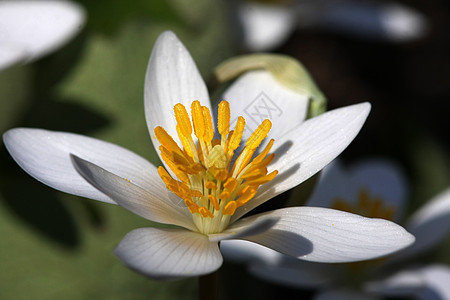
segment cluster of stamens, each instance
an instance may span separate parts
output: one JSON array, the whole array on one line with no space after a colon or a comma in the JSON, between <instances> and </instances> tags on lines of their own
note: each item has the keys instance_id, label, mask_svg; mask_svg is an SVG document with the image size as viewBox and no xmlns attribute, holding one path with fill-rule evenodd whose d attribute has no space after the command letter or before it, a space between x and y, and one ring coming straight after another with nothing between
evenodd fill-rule
<instances>
[{"instance_id":1,"label":"cluster of stamens","mask_svg":"<svg viewBox=\"0 0 450 300\"><path fill-rule=\"evenodd\" d=\"M174 179L162 166L158 168L159 174L169 190L182 199L193 216L193 220L199 231L205 234L217 233L223 231L227 226L236 209L244 205L255 196L259 186L272 180L277 175L277 171L268 173L267 167L274 158L274 154L268 154L275 140L270 140L265 149L252 160L255 151L267 135L271 127L271 122L266 118L247 140L245 146L232 166L231 163L235 150L239 147L245 126L245 121L243 117L239 117L234 130L230 130L230 108L228 102L223 101L219 104L218 113L218 132L222 138L214 140L214 132L211 114L208 108L201 105L199 101L194 101L191 106L192 126L190 118L185 106L179 103L175 105L174 110L177 123L177 133L182 145L182 149L162 127L156 127L154 131L160 145L161 157L178 180ZM191 135L193 131L198 140L197 144Z\"/></svg>"},{"instance_id":2,"label":"cluster of stamens","mask_svg":"<svg viewBox=\"0 0 450 300\"><path fill-rule=\"evenodd\" d=\"M358 194L358 201L353 205L348 203L345 199L337 198L332 205L332 208L344 211L358 214L364 216L374 218L380 218L388 220L392 220L395 210L394 206L389 206L385 205L383 199L380 197L370 197L367 188L361 188Z\"/></svg>"}]
</instances>

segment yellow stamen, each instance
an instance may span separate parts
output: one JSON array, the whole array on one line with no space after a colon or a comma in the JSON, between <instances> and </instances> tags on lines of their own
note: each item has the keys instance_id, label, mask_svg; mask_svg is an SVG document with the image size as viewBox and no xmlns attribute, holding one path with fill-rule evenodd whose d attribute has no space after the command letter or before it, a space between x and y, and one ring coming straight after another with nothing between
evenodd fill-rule
<instances>
[{"instance_id":1,"label":"yellow stamen","mask_svg":"<svg viewBox=\"0 0 450 300\"><path fill-rule=\"evenodd\" d=\"M276 169L275 171L274 171L263 177L261 177L257 179L252 180L247 182L247 184L252 185L261 185L266 183L274 179L278 172Z\"/></svg>"},{"instance_id":2,"label":"yellow stamen","mask_svg":"<svg viewBox=\"0 0 450 300\"><path fill-rule=\"evenodd\" d=\"M211 203L214 207L215 210L220 210L220 207L216 197L213 195L208 195L208 199L209 199Z\"/></svg>"},{"instance_id":3,"label":"yellow stamen","mask_svg":"<svg viewBox=\"0 0 450 300\"><path fill-rule=\"evenodd\" d=\"M245 127L245 120L244 118L239 116L237 122L235 129L229 140L227 141L228 155L231 156L234 150L236 150L239 146Z\"/></svg>"},{"instance_id":4,"label":"yellow stamen","mask_svg":"<svg viewBox=\"0 0 450 300\"><path fill-rule=\"evenodd\" d=\"M181 181L185 182L189 181L189 178L187 174L179 170L178 166L174 163L173 163L171 159L162 153L161 153L162 154L161 156L163 160L172 171Z\"/></svg>"},{"instance_id":5,"label":"yellow stamen","mask_svg":"<svg viewBox=\"0 0 450 300\"><path fill-rule=\"evenodd\" d=\"M228 189L224 189L220 195L219 194L219 199L225 199L231 196L229 195L231 194L229 190Z\"/></svg>"},{"instance_id":6,"label":"yellow stamen","mask_svg":"<svg viewBox=\"0 0 450 300\"><path fill-rule=\"evenodd\" d=\"M193 144L192 139L190 136L188 137L183 134L180 126L178 124L176 127L178 135L182 143L184 149L188 156L190 156L194 161L198 161L198 155L196 147Z\"/></svg>"},{"instance_id":7,"label":"yellow stamen","mask_svg":"<svg viewBox=\"0 0 450 300\"><path fill-rule=\"evenodd\" d=\"M217 187L216 183L212 181L208 181L205 185L205 187L209 189L214 189L214 191Z\"/></svg>"},{"instance_id":8,"label":"yellow stamen","mask_svg":"<svg viewBox=\"0 0 450 300\"><path fill-rule=\"evenodd\" d=\"M224 187L231 192L233 192L236 188L238 184L238 182L235 178L231 177L229 177L224 184Z\"/></svg>"},{"instance_id":9,"label":"yellow stamen","mask_svg":"<svg viewBox=\"0 0 450 300\"><path fill-rule=\"evenodd\" d=\"M249 190L236 200L237 204L238 208L239 207L245 204L256 195L257 191L256 189L249 189Z\"/></svg>"},{"instance_id":10,"label":"yellow stamen","mask_svg":"<svg viewBox=\"0 0 450 300\"><path fill-rule=\"evenodd\" d=\"M156 136L161 145L163 146L170 151L175 152L181 154L182 152L178 145L168 133L162 127L158 126L154 130Z\"/></svg>"},{"instance_id":11,"label":"yellow stamen","mask_svg":"<svg viewBox=\"0 0 450 300\"><path fill-rule=\"evenodd\" d=\"M178 127L179 126L182 133L185 137L191 136L192 132L192 127L189 116L187 112L185 106L180 103L179 103L174 106L174 111L177 123Z\"/></svg>"},{"instance_id":12,"label":"yellow stamen","mask_svg":"<svg viewBox=\"0 0 450 300\"><path fill-rule=\"evenodd\" d=\"M254 189L256 190L255 186L246 185L244 186L238 191L237 195L240 196L246 193L248 193L246 192L250 189Z\"/></svg>"},{"instance_id":13,"label":"yellow stamen","mask_svg":"<svg viewBox=\"0 0 450 300\"><path fill-rule=\"evenodd\" d=\"M190 189L189 192L189 196L194 197L202 197L203 195L203 193L199 191Z\"/></svg>"},{"instance_id":14,"label":"yellow stamen","mask_svg":"<svg viewBox=\"0 0 450 300\"><path fill-rule=\"evenodd\" d=\"M233 215L236 209L237 209L237 205L236 201L231 201L224 207L223 212L223 214L226 215Z\"/></svg>"},{"instance_id":15,"label":"yellow stamen","mask_svg":"<svg viewBox=\"0 0 450 300\"><path fill-rule=\"evenodd\" d=\"M250 180L259 178L266 175L268 170L260 168L258 169L254 169L250 171L247 171L242 177L241 175L241 179Z\"/></svg>"},{"instance_id":16,"label":"yellow stamen","mask_svg":"<svg viewBox=\"0 0 450 300\"><path fill-rule=\"evenodd\" d=\"M209 109L203 105L202 110L204 121L205 126L204 139L207 143L211 143L212 138L213 140L214 134L213 125L211 115Z\"/></svg>"},{"instance_id":17,"label":"yellow stamen","mask_svg":"<svg viewBox=\"0 0 450 300\"><path fill-rule=\"evenodd\" d=\"M201 207L198 209L200 213L203 217L208 217L213 218L214 216L209 210L204 207Z\"/></svg>"},{"instance_id":18,"label":"yellow stamen","mask_svg":"<svg viewBox=\"0 0 450 300\"><path fill-rule=\"evenodd\" d=\"M386 205L381 197L369 197L369 191L365 188L360 189L356 203L352 204L344 199L340 198L336 198L331 207L337 209L342 210L348 212L359 214L367 217L376 218L381 218L391 220L394 216L395 211L395 207Z\"/></svg>"},{"instance_id":19,"label":"yellow stamen","mask_svg":"<svg viewBox=\"0 0 450 300\"><path fill-rule=\"evenodd\" d=\"M274 139L271 139L268 144L267 144L265 148L258 156L254 158L253 163L255 164L261 161L266 157L274 143ZM274 158L275 155L276 154L272 154Z\"/></svg>"},{"instance_id":20,"label":"yellow stamen","mask_svg":"<svg viewBox=\"0 0 450 300\"><path fill-rule=\"evenodd\" d=\"M267 135L271 128L272 124L269 119L265 119L262 124L258 126L258 127L253 133L247 141L245 145L251 149L256 149Z\"/></svg>"},{"instance_id":21,"label":"yellow stamen","mask_svg":"<svg viewBox=\"0 0 450 300\"><path fill-rule=\"evenodd\" d=\"M235 163L235 164L232 169L232 172L234 176L237 176L247 165L250 161L255 151L255 149L250 149L246 147L239 156Z\"/></svg>"},{"instance_id":22,"label":"yellow stamen","mask_svg":"<svg viewBox=\"0 0 450 300\"><path fill-rule=\"evenodd\" d=\"M218 130L222 138L213 140L214 133L211 115L208 108L201 105L199 101L194 101L191 106L191 119L184 105L180 104L175 105L174 110L177 123L177 133L183 147L180 147L162 127L155 127L155 134L160 144L161 157L171 171L179 180L174 179L163 167L158 167L158 173L168 189L183 200L187 208L192 214L194 222L200 233L207 234L222 232L229 224L236 209L248 203L256 194L259 186L271 180L277 175L277 170L267 174L267 167L274 158L274 154L268 154L274 142L270 141L263 151L252 160L253 155L270 130L271 124L270 120L265 120L250 137L234 165L232 164L234 151L239 147L245 127L245 121L243 117L238 117L235 129L230 131L230 108L228 102L223 101L219 104L218 121ZM198 139L198 143L194 142L192 135L193 130Z\"/></svg>"},{"instance_id":23,"label":"yellow stamen","mask_svg":"<svg viewBox=\"0 0 450 300\"><path fill-rule=\"evenodd\" d=\"M203 110L199 101L194 101L191 106L191 112L195 135L198 137L196 138L203 140L203 139L205 132L205 124L203 114Z\"/></svg>"},{"instance_id":24,"label":"yellow stamen","mask_svg":"<svg viewBox=\"0 0 450 300\"><path fill-rule=\"evenodd\" d=\"M219 103L218 110L218 130L219 132L223 137L227 135L229 131L230 121L230 107L228 102L226 101L222 101Z\"/></svg>"}]
</instances>

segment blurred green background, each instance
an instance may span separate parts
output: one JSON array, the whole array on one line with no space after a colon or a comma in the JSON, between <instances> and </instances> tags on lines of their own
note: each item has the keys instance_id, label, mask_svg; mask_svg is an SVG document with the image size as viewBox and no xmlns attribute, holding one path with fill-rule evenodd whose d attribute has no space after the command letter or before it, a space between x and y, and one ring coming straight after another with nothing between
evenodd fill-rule
<instances>
[{"instance_id":1,"label":"blurred green background","mask_svg":"<svg viewBox=\"0 0 450 300\"><path fill-rule=\"evenodd\" d=\"M158 164L158 160L148 135L143 108L143 88L145 72L152 47L158 35L165 30L173 30L191 52L204 78L208 81L213 67L225 59L243 52L239 39L239 28L227 2L202 0L190 1L175 0L95 1L78 1L87 10L88 20L82 32L64 48L34 63L11 68L0 73L0 130L23 126L81 133L121 145ZM384 43L311 30L296 30L275 52L295 56L307 67L329 100L329 109L368 100L373 106L371 114L361 133L341 157L348 162L371 156L384 156L399 162L407 173L411 188L409 210L414 210L435 194L450 185L449 99L450 93L448 81L450 70L448 35L449 5L446 1L401 1L422 12L431 23L430 33L422 39L406 44ZM27 175L15 164L1 144L0 153L1 170L0 193L0 299L194 299L198 293L196 278L162 283L150 280L128 269L113 255L112 250L126 233L135 228L155 225L119 207L61 193L44 186ZM281 294L287 299L311 295L265 283L248 275L241 266L226 264L220 271L222 299L269 299ZM449 263L450 238L441 247L426 256L425 260ZM282 202L271 202L276 207Z\"/></svg>"}]
</instances>

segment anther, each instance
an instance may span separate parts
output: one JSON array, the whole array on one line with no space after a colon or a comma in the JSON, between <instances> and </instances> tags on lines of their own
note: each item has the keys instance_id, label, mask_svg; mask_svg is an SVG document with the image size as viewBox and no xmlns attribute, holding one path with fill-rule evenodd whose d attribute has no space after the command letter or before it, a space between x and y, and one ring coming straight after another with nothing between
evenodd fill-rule
<instances>
[{"instance_id":1,"label":"anther","mask_svg":"<svg viewBox=\"0 0 450 300\"><path fill-rule=\"evenodd\" d=\"M279 171L275 170L263 177L256 179L246 182L250 185L258 185L258 186L268 182L274 179L278 172Z\"/></svg>"},{"instance_id":2,"label":"anther","mask_svg":"<svg viewBox=\"0 0 450 300\"><path fill-rule=\"evenodd\" d=\"M236 189L238 182L235 178L231 177L229 177L224 184L224 187L231 192L232 192Z\"/></svg>"},{"instance_id":3,"label":"anther","mask_svg":"<svg viewBox=\"0 0 450 300\"><path fill-rule=\"evenodd\" d=\"M204 207L200 207L198 210L200 214L204 217L208 217L213 218L214 216L209 210Z\"/></svg>"},{"instance_id":4,"label":"anther","mask_svg":"<svg viewBox=\"0 0 450 300\"><path fill-rule=\"evenodd\" d=\"M214 132L213 125L212 121L211 114L208 108L204 106L202 106L202 110L204 121L205 126L204 139L207 143L210 143L214 136Z\"/></svg>"},{"instance_id":5,"label":"anther","mask_svg":"<svg viewBox=\"0 0 450 300\"><path fill-rule=\"evenodd\" d=\"M219 198L220 199L224 199L229 198L231 194L230 195L230 191L227 189L225 189L220 193Z\"/></svg>"},{"instance_id":6,"label":"anther","mask_svg":"<svg viewBox=\"0 0 450 300\"><path fill-rule=\"evenodd\" d=\"M259 155L254 158L253 163L254 164L258 163L264 159L266 157L274 143L274 139L271 139L268 143L265 148ZM276 156L274 155L276 154L272 153L273 156Z\"/></svg>"},{"instance_id":7,"label":"anther","mask_svg":"<svg viewBox=\"0 0 450 300\"><path fill-rule=\"evenodd\" d=\"M239 207L245 204L256 195L257 191L256 189L251 189L246 193L245 193L240 197L236 200L237 206Z\"/></svg>"},{"instance_id":8,"label":"anther","mask_svg":"<svg viewBox=\"0 0 450 300\"><path fill-rule=\"evenodd\" d=\"M220 211L220 207L216 197L213 195L208 195L208 198L212 205L213 205L214 209L218 211L219 209Z\"/></svg>"},{"instance_id":9,"label":"anther","mask_svg":"<svg viewBox=\"0 0 450 300\"><path fill-rule=\"evenodd\" d=\"M236 209L237 209L237 204L235 200L231 201L224 207L223 212L224 215L232 215L234 214Z\"/></svg>"},{"instance_id":10,"label":"anther","mask_svg":"<svg viewBox=\"0 0 450 300\"><path fill-rule=\"evenodd\" d=\"M218 129L219 133L223 136L227 135L229 131L230 121L230 110L229 103L226 101L222 101L219 103L218 110Z\"/></svg>"},{"instance_id":11,"label":"anther","mask_svg":"<svg viewBox=\"0 0 450 300\"><path fill-rule=\"evenodd\" d=\"M165 129L160 126L159 126L154 129L154 131L156 136L161 145L163 146L170 151L176 152L180 154L182 153L182 152L178 145L173 139L165 130Z\"/></svg>"},{"instance_id":12,"label":"anther","mask_svg":"<svg viewBox=\"0 0 450 300\"><path fill-rule=\"evenodd\" d=\"M174 111L177 123L183 135L187 137L192 135L192 128L189 116L184 105L180 103L179 103L174 106Z\"/></svg>"},{"instance_id":13,"label":"anther","mask_svg":"<svg viewBox=\"0 0 450 300\"><path fill-rule=\"evenodd\" d=\"M196 135L198 139L203 139L205 132L205 126L202 107L199 101L194 101L191 106L191 112L195 135Z\"/></svg>"},{"instance_id":14,"label":"anther","mask_svg":"<svg viewBox=\"0 0 450 300\"><path fill-rule=\"evenodd\" d=\"M209 182L206 182L205 186L208 190L209 189L215 190L217 187L216 183L212 181L208 181Z\"/></svg>"},{"instance_id":15,"label":"anther","mask_svg":"<svg viewBox=\"0 0 450 300\"><path fill-rule=\"evenodd\" d=\"M233 133L230 138L227 142L228 153L230 153L230 157L232 153L232 152L238 148L242 137L243 132L245 128L245 119L239 115L236 126Z\"/></svg>"},{"instance_id":16,"label":"anther","mask_svg":"<svg viewBox=\"0 0 450 300\"><path fill-rule=\"evenodd\" d=\"M269 119L265 119L252 134L249 138L246 143L247 144L245 145L251 149L256 149L267 135L271 128L272 124Z\"/></svg>"}]
</instances>

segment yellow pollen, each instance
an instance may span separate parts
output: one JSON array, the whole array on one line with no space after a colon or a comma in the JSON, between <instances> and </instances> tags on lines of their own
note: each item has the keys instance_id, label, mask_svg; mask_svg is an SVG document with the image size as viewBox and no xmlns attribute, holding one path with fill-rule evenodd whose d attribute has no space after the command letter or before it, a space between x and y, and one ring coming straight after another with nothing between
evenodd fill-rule
<instances>
[{"instance_id":1,"label":"yellow pollen","mask_svg":"<svg viewBox=\"0 0 450 300\"><path fill-rule=\"evenodd\" d=\"M200 214L205 218L208 217L212 218L214 217L212 213L207 209L204 207L200 207L199 210Z\"/></svg>"},{"instance_id":2,"label":"yellow pollen","mask_svg":"<svg viewBox=\"0 0 450 300\"><path fill-rule=\"evenodd\" d=\"M214 136L214 133L212 119L209 109L207 107L203 106L202 108L202 112L204 120L205 128L204 137L204 139L209 145Z\"/></svg>"},{"instance_id":3,"label":"yellow pollen","mask_svg":"<svg viewBox=\"0 0 450 300\"><path fill-rule=\"evenodd\" d=\"M344 199L340 198L336 198L332 204L332 208L348 212L359 214L367 217L376 218L380 218L388 220L392 220L394 216L395 210L395 206L388 206L381 197L370 197L369 192L365 187L359 190L357 202L353 204L350 203Z\"/></svg>"},{"instance_id":4,"label":"yellow pollen","mask_svg":"<svg viewBox=\"0 0 450 300\"><path fill-rule=\"evenodd\" d=\"M230 201L225 207L223 211L223 214L226 215L233 215L236 209L237 209L237 205L236 201Z\"/></svg>"},{"instance_id":5,"label":"yellow pollen","mask_svg":"<svg viewBox=\"0 0 450 300\"><path fill-rule=\"evenodd\" d=\"M222 101L219 103L218 112L218 129L219 133L223 136L227 135L229 131L230 121L230 107L228 102L226 101Z\"/></svg>"},{"instance_id":6,"label":"yellow pollen","mask_svg":"<svg viewBox=\"0 0 450 300\"><path fill-rule=\"evenodd\" d=\"M251 149L256 149L267 135L271 128L272 124L269 119L267 119L263 121L263 122L253 133L247 141L245 145Z\"/></svg>"},{"instance_id":7,"label":"yellow pollen","mask_svg":"<svg viewBox=\"0 0 450 300\"><path fill-rule=\"evenodd\" d=\"M229 156L232 156L234 151L238 148L245 128L245 119L239 115L236 126L234 131L230 132L231 136L230 137L227 141L227 147L228 153Z\"/></svg>"},{"instance_id":8,"label":"yellow pollen","mask_svg":"<svg viewBox=\"0 0 450 300\"><path fill-rule=\"evenodd\" d=\"M189 137L187 136L191 136L192 132L192 128L189 116L184 105L183 105L179 103L174 106L174 111L177 123L180 128L180 130L184 136Z\"/></svg>"},{"instance_id":9,"label":"yellow pollen","mask_svg":"<svg viewBox=\"0 0 450 300\"><path fill-rule=\"evenodd\" d=\"M191 106L191 113L194 126L194 132L198 139L203 139L205 132L205 125L202 107L199 101L194 101Z\"/></svg>"},{"instance_id":10,"label":"yellow pollen","mask_svg":"<svg viewBox=\"0 0 450 300\"><path fill-rule=\"evenodd\" d=\"M224 184L224 187L228 190L232 192L235 190L238 184L238 181L233 177L229 177Z\"/></svg>"},{"instance_id":11,"label":"yellow pollen","mask_svg":"<svg viewBox=\"0 0 450 300\"><path fill-rule=\"evenodd\" d=\"M254 158L253 162L256 163L257 163L261 161L266 157L270 150L273 145L274 141L274 139L271 139L268 144L267 144L265 148L258 156ZM272 161L275 156L275 154L273 154L271 155L273 156Z\"/></svg>"},{"instance_id":12,"label":"yellow pollen","mask_svg":"<svg viewBox=\"0 0 450 300\"><path fill-rule=\"evenodd\" d=\"M216 197L213 195L208 195L208 198L212 205L214 206L215 210L220 210L220 207Z\"/></svg>"},{"instance_id":13,"label":"yellow pollen","mask_svg":"<svg viewBox=\"0 0 450 300\"><path fill-rule=\"evenodd\" d=\"M213 181L208 181L205 185L206 188L211 189L216 189L217 187L216 183Z\"/></svg>"},{"instance_id":14,"label":"yellow pollen","mask_svg":"<svg viewBox=\"0 0 450 300\"><path fill-rule=\"evenodd\" d=\"M226 229L230 222L232 216L239 207L246 205L257 193L259 186L273 180L277 174L276 170L269 173L268 165L273 161L275 154L268 154L275 140L271 140L260 154L253 158L255 151L266 137L271 127L270 120L264 120L246 142L243 150L232 165L234 151L239 148L245 127L245 121L243 117L238 117L234 130L230 130L230 105L226 100L219 103L217 129L222 138L213 140L214 132L212 118L209 110L198 101L194 101L191 105L191 119L184 104L176 104L174 110L177 126L177 134L182 146L178 145L172 137L161 126L155 127L155 134L160 144L161 157L166 165L179 180L175 179L162 167L158 167L158 173L168 189L183 200L187 208L192 214L194 223L200 232L204 234L219 233Z\"/></svg>"},{"instance_id":15,"label":"yellow pollen","mask_svg":"<svg viewBox=\"0 0 450 300\"><path fill-rule=\"evenodd\" d=\"M161 127L159 126L155 128L155 134L157 138L161 145L165 147L167 150L181 154L181 150L178 145L168 133Z\"/></svg>"},{"instance_id":16,"label":"yellow pollen","mask_svg":"<svg viewBox=\"0 0 450 300\"><path fill-rule=\"evenodd\" d=\"M230 191L226 189L225 188L219 196L220 199L225 199L230 197Z\"/></svg>"}]
</instances>

